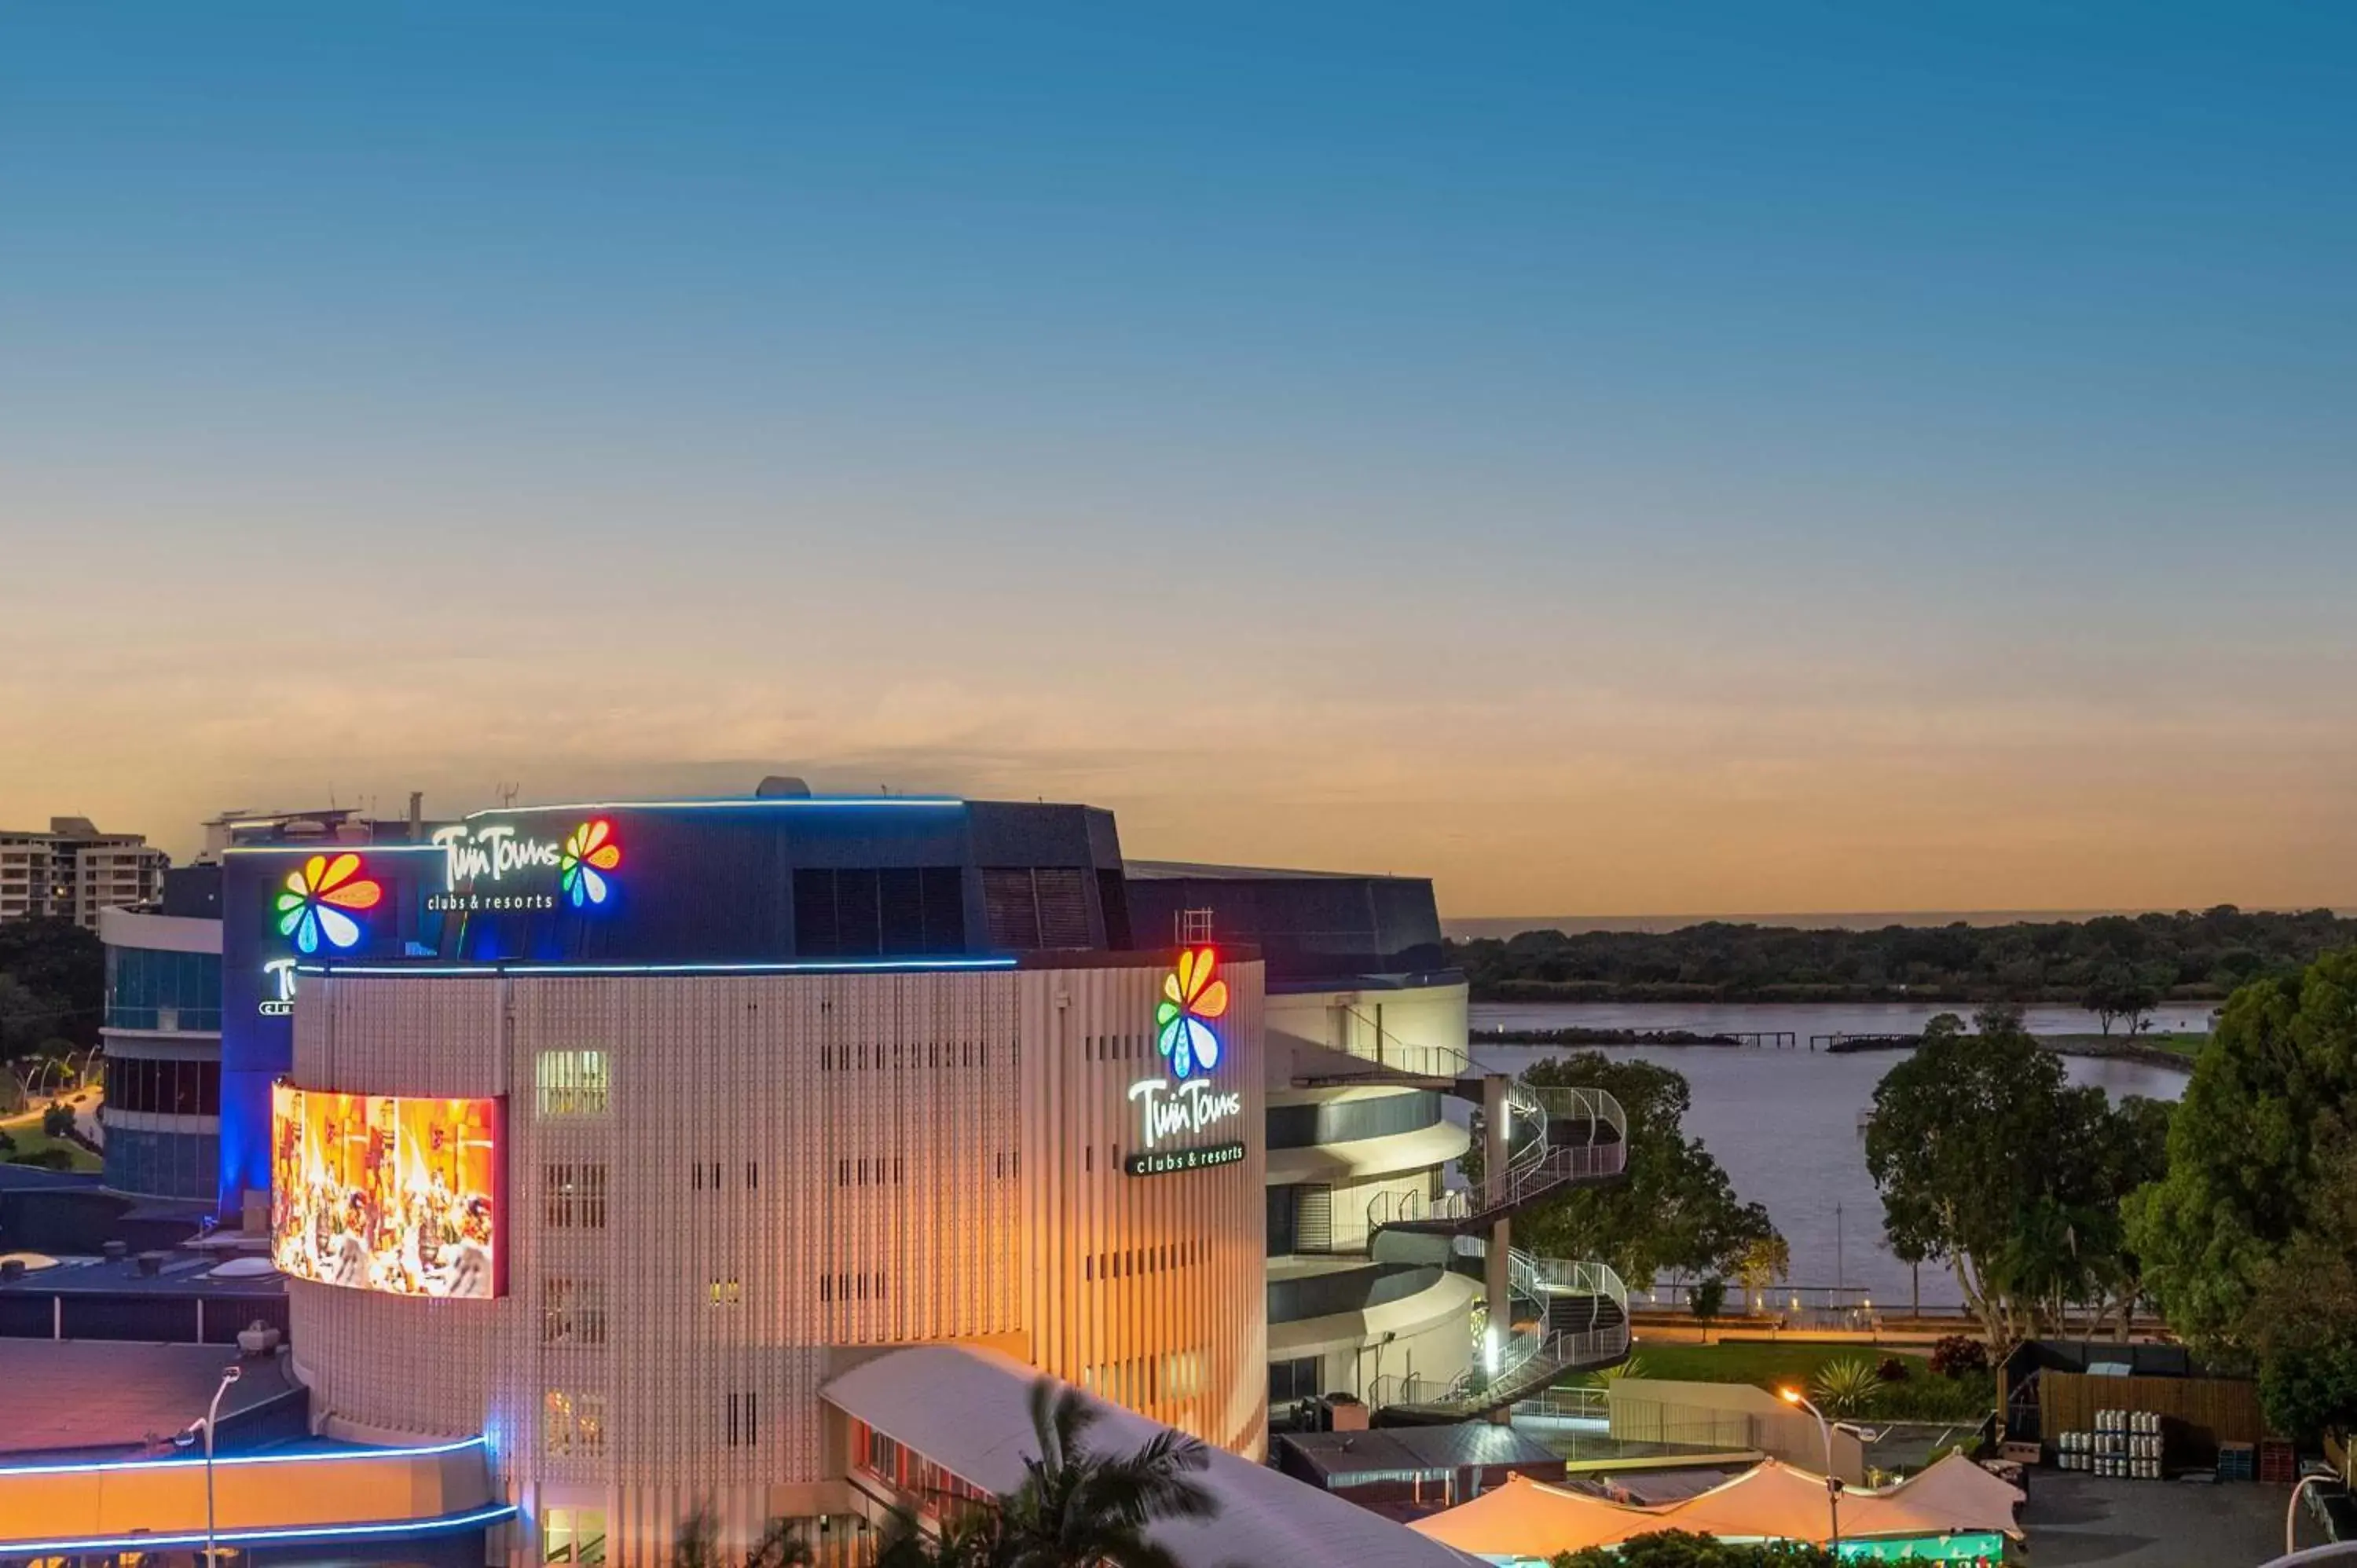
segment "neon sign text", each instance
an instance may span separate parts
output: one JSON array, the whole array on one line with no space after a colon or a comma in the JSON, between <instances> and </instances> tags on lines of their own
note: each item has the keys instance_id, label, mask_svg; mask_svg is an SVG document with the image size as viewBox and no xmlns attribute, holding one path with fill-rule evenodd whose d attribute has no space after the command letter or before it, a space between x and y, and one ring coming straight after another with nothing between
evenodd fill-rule
<instances>
[{"instance_id":1,"label":"neon sign text","mask_svg":"<svg viewBox=\"0 0 2357 1568\"><path fill-rule=\"evenodd\" d=\"M1151 1149L1165 1140L1193 1133L1242 1114L1242 1094L1234 1090L1216 1090L1200 1079L1173 1087L1166 1079L1151 1079L1135 1082L1128 1090L1128 1099L1141 1102L1145 1147Z\"/></svg>"},{"instance_id":2,"label":"neon sign text","mask_svg":"<svg viewBox=\"0 0 2357 1568\"><path fill-rule=\"evenodd\" d=\"M557 870L563 854L560 841L518 838L512 826L496 824L477 832L463 823L438 830L432 836L433 842L445 849L447 885L454 889L484 878L497 883L511 873L538 869Z\"/></svg>"}]
</instances>

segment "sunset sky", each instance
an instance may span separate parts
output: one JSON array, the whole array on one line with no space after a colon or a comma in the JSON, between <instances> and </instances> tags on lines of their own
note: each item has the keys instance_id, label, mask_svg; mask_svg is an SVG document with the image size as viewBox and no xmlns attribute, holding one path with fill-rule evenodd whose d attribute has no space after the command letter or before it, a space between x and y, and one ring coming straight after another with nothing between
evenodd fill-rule
<instances>
[{"instance_id":1,"label":"sunset sky","mask_svg":"<svg viewBox=\"0 0 2357 1568\"><path fill-rule=\"evenodd\" d=\"M186 853L217 810L339 801L457 813L494 798L744 790L769 770L830 786L1083 800L1116 809L1130 854L1431 874L1450 915L2357 904L2357 8L2310 4L1534 5L336 5L221 3L14 6L0 15L0 828L81 813Z\"/></svg>"}]
</instances>

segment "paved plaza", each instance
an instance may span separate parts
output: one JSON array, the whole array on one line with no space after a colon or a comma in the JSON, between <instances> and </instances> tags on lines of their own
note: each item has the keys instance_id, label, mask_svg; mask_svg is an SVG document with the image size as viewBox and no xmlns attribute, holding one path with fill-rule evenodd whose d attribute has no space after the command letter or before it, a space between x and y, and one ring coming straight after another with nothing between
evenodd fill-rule
<instances>
[{"instance_id":1,"label":"paved plaza","mask_svg":"<svg viewBox=\"0 0 2357 1568\"><path fill-rule=\"evenodd\" d=\"M2029 1531L2029 1561L2039 1568L2254 1568L2281 1553L2288 1488L2244 1483L2205 1485L2102 1477L2041 1468L2032 1473L2024 1519ZM2318 1544L2324 1539L2311 1520L2302 1519L2299 1545Z\"/></svg>"}]
</instances>

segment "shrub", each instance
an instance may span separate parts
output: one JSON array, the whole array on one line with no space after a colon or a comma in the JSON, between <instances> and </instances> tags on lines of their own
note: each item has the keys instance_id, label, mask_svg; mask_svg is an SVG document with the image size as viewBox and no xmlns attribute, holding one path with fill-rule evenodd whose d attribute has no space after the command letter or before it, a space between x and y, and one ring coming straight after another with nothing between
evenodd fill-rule
<instances>
[{"instance_id":1,"label":"shrub","mask_svg":"<svg viewBox=\"0 0 2357 1568\"><path fill-rule=\"evenodd\" d=\"M1930 1364L1932 1371L1938 1376L1953 1377L1987 1371L1990 1363L1987 1348L1983 1341L1964 1335L1952 1335L1941 1337L1933 1346Z\"/></svg>"},{"instance_id":2,"label":"shrub","mask_svg":"<svg viewBox=\"0 0 2357 1568\"><path fill-rule=\"evenodd\" d=\"M1883 1358L1877 1369L1878 1377L1882 1382L1890 1383L1905 1381L1909 1378L1910 1370L1908 1358L1894 1355Z\"/></svg>"},{"instance_id":3,"label":"shrub","mask_svg":"<svg viewBox=\"0 0 2357 1568\"><path fill-rule=\"evenodd\" d=\"M1694 1316L1707 1323L1718 1316L1724 1305L1727 1288L1724 1279L1714 1276L1698 1281L1690 1291L1690 1308Z\"/></svg>"},{"instance_id":4,"label":"shrub","mask_svg":"<svg viewBox=\"0 0 2357 1568\"><path fill-rule=\"evenodd\" d=\"M1861 1358L1849 1358L1828 1362L1819 1368L1811 1391L1817 1404L1830 1416L1846 1416L1860 1413L1872 1404L1883 1387L1874 1364Z\"/></svg>"},{"instance_id":5,"label":"shrub","mask_svg":"<svg viewBox=\"0 0 2357 1568\"><path fill-rule=\"evenodd\" d=\"M54 1101L45 1109L42 1119L42 1132L52 1138L66 1136L75 1126L76 1118L72 1108L59 1101Z\"/></svg>"}]
</instances>

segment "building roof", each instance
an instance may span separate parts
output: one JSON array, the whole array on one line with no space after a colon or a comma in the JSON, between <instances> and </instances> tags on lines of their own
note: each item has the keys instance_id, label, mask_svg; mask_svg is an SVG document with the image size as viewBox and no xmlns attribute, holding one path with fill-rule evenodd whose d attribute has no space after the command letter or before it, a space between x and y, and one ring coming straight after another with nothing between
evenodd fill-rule
<instances>
[{"instance_id":1,"label":"building roof","mask_svg":"<svg viewBox=\"0 0 2357 1568\"><path fill-rule=\"evenodd\" d=\"M1390 874L1365 874L1323 870L1292 869L1183 862L1125 860L1123 865L1124 877L1132 880L1267 881L1330 879L1342 880L1421 880L1392 877Z\"/></svg>"},{"instance_id":2,"label":"building roof","mask_svg":"<svg viewBox=\"0 0 2357 1568\"><path fill-rule=\"evenodd\" d=\"M962 1347L925 1346L891 1352L836 1377L822 1392L845 1412L974 1484L994 1492L1013 1491L1024 1481L1024 1459L1037 1449L1028 1403L1036 1373L1008 1358ZM1222 1568L1240 1563L1345 1565L1349 1568L1467 1568L1459 1552L1332 1495L1233 1455L1214 1450L1203 1479L1221 1506L1217 1517L1205 1521L1164 1521L1151 1531L1184 1568ZM1101 1416L1090 1441L1115 1451L1132 1451L1168 1429L1144 1416L1083 1395Z\"/></svg>"},{"instance_id":3,"label":"building roof","mask_svg":"<svg viewBox=\"0 0 2357 1568\"><path fill-rule=\"evenodd\" d=\"M0 1257L25 1258L31 1266L19 1278L0 1283L0 1291L40 1294L156 1294L215 1297L280 1297L285 1294L285 1278L275 1271L248 1273L244 1267L222 1268L233 1260L211 1253L175 1251L166 1254L156 1273L143 1270L136 1253L119 1259L82 1256L39 1257L29 1252L0 1252Z\"/></svg>"},{"instance_id":4,"label":"building roof","mask_svg":"<svg viewBox=\"0 0 2357 1568\"><path fill-rule=\"evenodd\" d=\"M92 1341L0 1338L0 1386L8 1391L8 1419L0 1424L0 1453L16 1456L135 1448L152 1436L169 1437L205 1415L225 1367L241 1359L235 1347ZM244 1360L244 1372L222 1400L222 1421L298 1390L279 1356Z\"/></svg>"},{"instance_id":5,"label":"building roof","mask_svg":"<svg viewBox=\"0 0 2357 1568\"><path fill-rule=\"evenodd\" d=\"M1484 1422L1423 1426L1407 1426L1364 1431L1283 1434L1276 1441L1291 1448L1328 1486L1352 1485L1352 1478L1377 1473L1445 1475L1469 1465L1491 1467L1512 1465L1561 1470L1565 1461L1558 1453L1512 1428Z\"/></svg>"}]
</instances>

